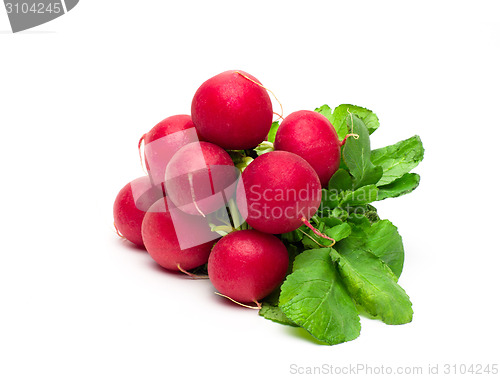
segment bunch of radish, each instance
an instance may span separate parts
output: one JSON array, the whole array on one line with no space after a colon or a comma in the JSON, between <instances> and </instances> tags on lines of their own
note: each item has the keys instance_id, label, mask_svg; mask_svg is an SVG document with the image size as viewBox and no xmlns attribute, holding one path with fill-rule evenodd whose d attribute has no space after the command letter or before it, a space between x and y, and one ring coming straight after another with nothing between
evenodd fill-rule
<instances>
[{"instance_id":1,"label":"bunch of radish","mask_svg":"<svg viewBox=\"0 0 500 378\"><path fill-rule=\"evenodd\" d=\"M293 112L286 117L273 111L270 93L257 78L244 71L225 71L205 81L193 96L190 115L174 115L163 120L140 138L139 147L148 174L129 183L119 192L114 204L114 223L120 236L146 249L152 259L167 270L182 272L192 277L208 276L218 294L244 306L260 308L263 300L278 289L290 272L294 256L286 243L292 233L299 229L308 231L311 239L319 246L333 245L336 240L320 231L310 223L322 204L322 196L341 165L342 146L354 133L347 133L340 139L330 120L318 111L301 110Z\"/></svg>"},{"instance_id":2,"label":"bunch of radish","mask_svg":"<svg viewBox=\"0 0 500 378\"><path fill-rule=\"evenodd\" d=\"M258 302L273 291L285 278L289 262L286 246L275 235L295 230L309 220L318 210L321 200L321 185L327 183L340 164L340 143L333 127L325 117L312 111L295 112L285 119L276 138L276 150L257 157L246 166L241 177L230 154L253 149L266 140L273 123L273 108L268 92L256 78L242 71L226 71L206 81L193 96L191 115L176 115L163 120L141 138L145 145L145 164L149 174L126 185L119 194L114 205L115 224L119 232L130 241L145 248L156 262L167 269L186 272L208 263L208 274L216 289L222 294L238 302ZM241 229L241 224L233 224L225 237L211 229L207 217L228 205L234 195L238 212L246 221L248 229ZM178 237L209 241L182 249ZM280 192L285 194L280 197L275 195ZM201 234L210 234L202 239ZM226 191L227 197L220 195ZM309 136L303 139L304 132Z\"/></svg>"}]
</instances>

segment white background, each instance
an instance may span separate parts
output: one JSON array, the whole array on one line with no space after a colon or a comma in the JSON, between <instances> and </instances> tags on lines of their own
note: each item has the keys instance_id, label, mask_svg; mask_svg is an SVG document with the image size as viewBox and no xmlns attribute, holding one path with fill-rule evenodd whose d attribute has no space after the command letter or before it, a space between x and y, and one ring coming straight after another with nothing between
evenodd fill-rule
<instances>
[{"instance_id":1,"label":"white background","mask_svg":"<svg viewBox=\"0 0 500 378\"><path fill-rule=\"evenodd\" d=\"M497 2L417 2L413 6L403 2L259 1L83 1L67 15L29 31L12 35L5 11L0 7L0 162L1 166L0 323L0 377L192 377L215 373L221 377L292 376L291 364L302 366L366 364L396 368L440 364L441 374L446 363L485 364L499 363L498 281L500 209L498 203L500 29ZM112 205L119 188L142 174L136 145L141 135L166 116L190 112L190 102L197 87L208 78L227 69L242 69L256 76L280 98L286 114L327 104L353 103L375 110L382 124L371 140L375 149L419 133L426 149L425 161L415 170L423 176L419 189L410 195L378 204L380 214L397 225L406 245L406 266L400 281L413 301L415 314L412 324L394 327L363 318L360 338L338 346L319 345L302 332L264 320L254 311L238 307L215 295L211 283L164 272L145 253L120 240L113 231Z\"/></svg>"}]
</instances>

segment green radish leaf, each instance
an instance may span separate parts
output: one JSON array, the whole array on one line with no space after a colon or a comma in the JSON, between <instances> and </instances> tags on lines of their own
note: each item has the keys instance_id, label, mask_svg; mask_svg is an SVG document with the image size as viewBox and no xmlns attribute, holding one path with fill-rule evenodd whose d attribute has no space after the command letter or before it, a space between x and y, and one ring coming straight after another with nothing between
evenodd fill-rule
<instances>
[{"instance_id":1,"label":"green radish leaf","mask_svg":"<svg viewBox=\"0 0 500 378\"><path fill-rule=\"evenodd\" d=\"M395 276L399 278L403 270L404 258L404 248L402 238L398 232L397 227L392 224L389 220L380 220L372 224L368 222L359 225L362 227L352 227L351 235L342 242L348 247L353 250L359 249L368 250L383 261L392 271Z\"/></svg>"},{"instance_id":2,"label":"green radish leaf","mask_svg":"<svg viewBox=\"0 0 500 378\"><path fill-rule=\"evenodd\" d=\"M366 244L367 248L375 255L380 258L383 262L389 266L398 279L403 271L404 257L404 248L402 238L398 232L397 227L392 224L389 220L380 220L380 221L373 223L370 229L366 230L367 235Z\"/></svg>"},{"instance_id":3,"label":"green radish leaf","mask_svg":"<svg viewBox=\"0 0 500 378\"><path fill-rule=\"evenodd\" d=\"M341 224L325 230L324 233L328 236L332 238L337 242L346 238L351 234L351 228L348 223L343 223ZM322 239L325 240L327 239Z\"/></svg>"},{"instance_id":4,"label":"green radish leaf","mask_svg":"<svg viewBox=\"0 0 500 378\"><path fill-rule=\"evenodd\" d=\"M277 121L272 123L270 130L268 134L267 141L274 143L275 141L276 134L279 127L279 121L278 123Z\"/></svg>"},{"instance_id":5,"label":"green radish leaf","mask_svg":"<svg viewBox=\"0 0 500 378\"><path fill-rule=\"evenodd\" d=\"M315 111L323 115L328 119L335 129L341 141L348 132L347 127L342 128L341 122L336 122L335 118L333 115L333 109L329 106L325 104L325 105L315 109Z\"/></svg>"},{"instance_id":6,"label":"green radish leaf","mask_svg":"<svg viewBox=\"0 0 500 378\"><path fill-rule=\"evenodd\" d=\"M259 311L259 315L264 317L264 318L280 324L286 325L294 327L297 327L297 325L288 319L283 312L278 306L269 304L264 302L260 310Z\"/></svg>"},{"instance_id":7,"label":"green radish leaf","mask_svg":"<svg viewBox=\"0 0 500 378\"><path fill-rule=\"evenodd\" d=\"M342 221L336 218L328 217L316 217L314 218L318 220L317 221L325 224L325 226L331 228L342 224Z\"/></svg>"},{"instance_id":8,"label":"green radish leaf","mask_svg":"<svg viewBox=\"0 0 500 378\"><path fill-rule=\"evenodd\" d=\"M296 230L286 233L280 235L281 239L284 241L292 243L300 242L303 238L303 233L297 230Z\"/></svg>"},{"instance_id":9,"label":"green radish leaf","mask_svg":"<svg viewBox=\"0 0 500 378\"><path fill-rule=\"evenodd\" d=\"M344 207L364 205L378 200L378 190L377 185L370 185L364 186L354 191L347 191L343 193L343 197L339 205L340 207Z\"/></svg>"},{"instance_id":10,"label":"green radish leaf","mask_svg":"<svg viewBox=\"0 0 500 378\"><path fill-rule=\"evenodd\" d=\"M329 237L332 238L337 242L348 237L351 232L351 228L348 223L343 223L339 221L341 223L332 227L328 227L325 223L321 223L315 228L320 232L325 234ZM321 237L317 235L311 230L307 228L306 234L309 236L305 236L302 240L303 245L307 249L314 249L320 246L328 246L332 244L331 240Z\"/></svg>"},{"instance_id":11,"label":"green radish leaf","mask_svg":"<svg viewBox=\"0 0 500 378\"><path fill-rule=\"evenodd\" d=\"M293 244L285 243L289 256L289 266L287 271L287 275L291 273L293 269L293 264L295 259L303 250L298 248L297 246ZM275 290L274 297L275 301L272 303L277 306L279 297L279 290Z\"/></svg>"},{"instance_id":12,"label":"green radish leaf","mask_svg":"<svg viewBox=\"0 0 500 378\"><path fill-rule=\"evenodd\" d=\"M330 254L331 248L323 248L312 250L308 250L299 255L295 260L293 273L288 276L282 286L279 301L279 306L288 319L307 330L310 334L319 340L332 345L352 340L358 337L360 333L360 319L355 304L341 280L339 273L336 268L336 262L331 259Z\"/></svg>"},{"instance_id":13,"label":"green radish leaf","mask_svg":"<svg viewBox=\"0 0 500 378\"><path fill-rule=\"evenodd\" d=\"M302 243L305 249L315 249L321 246L326 246L332 243L330 240L322 238L318 236L310 229L306 227L299 228L304 231L302 241ZM320 222L316 225L316 229L320 232L324 232L326 227L325 223Z\"/></svg>"},{"instance_id":14,"label":"green radish leaf","mask_svg":"<svg viewBox=\"0 0 500 378\"><path fill-rule=\"evenodd\" d=\"M382 177L377 184L380 186L389 184L400 178L414 168L423 160L424 154L424 149L421 140L419 136L413 136L413 137L383 148L376 149L371 152L371 159L372 163L382 167L383 171Z\"/></svg>"},{"instance_id":15,"label":"green radish leaf","mask_svg":"<svg viewBox=\"0 0 500 378\"><path fill-rule=\"evenodd\" d=\"M274 144L268 141L263 141L253 150L257 155L258 156L262 155L266 153L274 151Z\"/></svg>"},{"instance_id":16,"label":"green radish leaf","mask_svg":"<svg viewBox=\"0 0 500 378\"><path fill-rule=\"evenodd\" d=\"M420 176L415 173L407 173L403 175L403 176L387 185L380 186L378 192L378 200L382 200L388 198L392 198L401 196L409 193L416 189L419 185L420 180Z\"/></svg>"},{"instance_id":17,"label":"green radish leaf","mask_svg":"<svg viewBox=\"0 0 500 378\"><path fill-rule=\"evenodd\" d=\"M259 315L269 320L282 324L296 327L297 326L286 317L282 311L278 306L279 299L280 293L280 287L279 287L262 300L262 306L259 311ZM297 253L296 247L292 246L287 246L287 248L291 257L290 259L292 262ZM288 274L291 273L291 269L290 269Z\"/></svg>"},{"instance_id":18,"label":"green radish leaf","mask_svg":"<svg viewBox=\"0 0 500 378\"><path fill-rule=\"evenodd\" d=\"M358 116L366 124L369 134L372 134L380 125L378 118L372 111L362 107L348 104L344 104L337 106L333 111L328 105L324 105L314 110L323 115L330 120L335 129L340 140L343 140L350 131L350 127L348 126L346 118L350 113Z\"/></svg>"},{"instance_id":19,"label":"green radish leaf","mask_svg":"<svg viewBox=\"0 0 500 378\"><path fill-rule=\"evenodd\" d=\"M349 215L347 221L360 227L364 228L369 227L374 223L379 221L380 219L377 212L377 209L373 206L369 204L364 205L357 205L354 209Z\"/></svg>"},{"instance_id":20,"label":"green radish leaf","mask_svg":"<svg viewBox=\"0 0 500 378\"><path fill-rule=\"evenodd\" d=\"M356 237L359 233L359 232L363 232L363 230L368 228L371 227L371 222L367 215L368 211L367 209L363 209L366 210L362 213L355 212L355 213L349 215L346 221L350 223L354 231L361 229L360 231L354 233L350 239L351 240Z\"/></svg>"},{"instance_id":21,"label":"green radish leaf","mask_svg":"<svg viewBox=\"0 0 500 378\"><path fill-rule=\"evenodd\" d=\"M322 245L321 240L326 240L315 235L311 235L312 233L307 232L308 237L304 235L302 242L303 245L305 250L308 250L316 248L320 248L321 246L325 246L325 248L328 244L323 244ZM328 243L331 244L331 241Z\"/></svg>"},{"instance_id":22,"label":"green radish leaf","mask_svg":"<svg viewBox=\"0 0 500 378\"><path fill-rule=\"evenodd\" d=\"M349 217L349 213L344 209L338 207L331 211L331 216L340 220L343 222L347 221L347 220Z\"/></svg>"},{"instance_id":23,"label":"green radish leaf","mask_svg":"<svg viewBox=\"0 0 500 378\"><path fill-rule=\"evenodd\" d=\"M328 185L328 189L332 191L336 191L338 193L345 190L351 190L353 187L353 183L351 175L344 169L338 169L333 175L330 180Z\"/></svg>"},{"instance_id":24,"label":"green radish leaf","mask_svg":"<svg viewBox=\"0 0 500 378\"><path fill-rule=\"evenodd\" d=\"M324 189L322 189L322 196L321 205L320 205L322 210L331 209L333 209L337 207L339 203L340 199L338 193L335 191Z\"/></svg>"},{"instance_id":25,"label":"green radish leaf","mask_svg":"<svg viewBox=\"0 0 500 378\"><path fill-rule=\"evenodd\" d=\"M371 153L369 136L367 128L361 119L353 115L352 118L352 132L360 136L358 138L350 137L347 139L343 149L343 157L346 164L349 169L350 173L354 178L353 187L355 189L368 185L377 183L383 174L382 168L373 164L370 158ZM347 116L348 124L351 125L351 116Z\"/></svg>"},{"instance_id":26,"label":"green radish leaf","mask_svg":"<svg viewBox=\"0 0 500 378\"><path fill-rule=\"evenodd\" d=\"M335 108L333 115L336 122L340 121L345 123L349 112L359 117L363 121L366 126L370 135L380 126L379 119L375 113L368 109L361 107L353 105L347 104L342 104ZM346 137L344 135L342 138Z\"/></svg>"},{"instance_id":27,"label":"green radish leaf","mask_svg":"<svg viewBox=\"0 0 500 378\"><path fill-rule=\"evenodd\" d=\"M408 296L405 292L397 283L397 278L386 264L376 256L369 251L358 249L351 249L348 245L341 243L336 247L338 251L332 250L332 258L337 261L340 275L353 299L367 311L371 315L380 318L385 324L403 324L411 322L413 314L412 304Z\"/></svg>"}]
</instances>

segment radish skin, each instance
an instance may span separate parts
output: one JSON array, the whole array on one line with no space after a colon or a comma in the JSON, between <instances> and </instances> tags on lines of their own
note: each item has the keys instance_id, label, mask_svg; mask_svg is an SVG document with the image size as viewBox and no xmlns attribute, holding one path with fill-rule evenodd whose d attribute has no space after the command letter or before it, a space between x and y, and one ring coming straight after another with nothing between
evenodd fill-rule
<instances>
[{"instance_id":1,"label":"radish skin","mask_svg":"<svg viewBox=\"0 0 500 378\"><path fill-rule=\"evenodd\" d=\"M197 142L184 146L173 156L166 169L166 188L168 196L175 205L183 211L190 214L204 216L217 210L226 204L226 200L232 195L237 177L237 171L229 154L219 146L206 142Z\"/></svg>"},{"instance_id":2,"label":"radish skin","mask_svg":"<svg viewBox=\"0 0 500 378\"><path fill-rule=\"evenodd\" d=\"M302 157L311 165L318 175L323 187L327 187L330 179L339 168L341 156L341 143L334 128L328 119L323 115L313 111L303 110L292 113L286 117L280 125L277 132L274 145L275 149L294 153Z\"/></svg>"},{"instance_id":3,"label":"radish skin","mask_svg":"<svg viewBox=\"0 0 500 378\"><path fill-rule=\"evenodd\" d=\"M144 176L134 180L123 187L119 192L115 200L113 207L114 224L118 232L122 234L126 239L140 247L144 247L141 231L141 227L143 219L147 211L153 203L163 196L162 190L158 187L153 187L148 176Z\"/></svg>"},{"instance_id":4,"label":"radish skin","mask_svg":"<svg viewBox=\"0 0 500 378\"><path fill-rule=\"evenodd\" d=\"M214 143L225 149L238 150L254 148L267 137L272 124L273 114L272 103L267 92L256 78L246 72L233 70L221 73L205 81L196 92L192 100L191 115L196 128L203 140Z\"/></svg>"},{"instance_id":5,"label":"radish skin","mask_svg":"<svg viewBox=\"0 0 500 378\"><path fill-rule=\"evenodd\" d=\"M144 156L146 168L154 186L164 182L166 166L176 152L182 147L188 144L199 140L199 139L190 115L174 115L163 120L156 125L140 139L144 141Z\"/></svg>"},{"instance_id":6,"label":"radish skin","mask_svg":"<svg viewBox=\"0 0 500 378\"><path fill-rule=\"evenodd\" d=\"M309 220L317 211L321 202L321 184L317 174L307 161L295 154L284 151L273 151L260 156L250 163L243 173L237 189L237 202L240 212L250 226L260 231L273 234L280 234L290 232L304 224L303 219Z\"/></svg>"},{"instance_id":7,"label":"radish skin","mask_svg":"<svg viewBox=\"0 0 500 378\"><path fill-rule=\"evenodd\" d=\"M233 232L219 240L214 247L208 261L208 271L211 282L219 292L235 301L246 303L254 302L255 303L271 293L284 279L288 268L289 259L286 247L277 237L254 230L242 230Z\"/></svg>"},{"instance_id":8,"label":"radish skin","mask_svg":"<svg viewBox=\"0 0 500 378\"><path fill-rule=\"evenodd\" d=\"M142 235L146 249L155 262L166 269L174 271L184 270L188 271L207 263L209 255L215 240L220 237L215 233L211 232L207 222L200 217L186 214L180 211L166 198L162 198L154 203L148 211L142 224ZM191 246L187 248L182 247L187 244Z\"/></svg>"}]
</instances>

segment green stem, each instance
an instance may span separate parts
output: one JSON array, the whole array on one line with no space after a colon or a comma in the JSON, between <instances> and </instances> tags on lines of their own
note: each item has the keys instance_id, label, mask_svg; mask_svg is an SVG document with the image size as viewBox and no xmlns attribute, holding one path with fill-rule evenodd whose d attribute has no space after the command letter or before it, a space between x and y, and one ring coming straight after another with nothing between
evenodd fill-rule
<instances>
[{"instance_id":1,"label":"green stem","mask_svg":"<svg viewBox=\"0 0 500 378\"><path fill-rule=\"evenodd\" d=\"M228 204L230 212L233 222L234 227L238 230L241 225L241 221L239 216L239 212L236 204L233 197L228 202Z\"/></svg>"}]
</instances>

